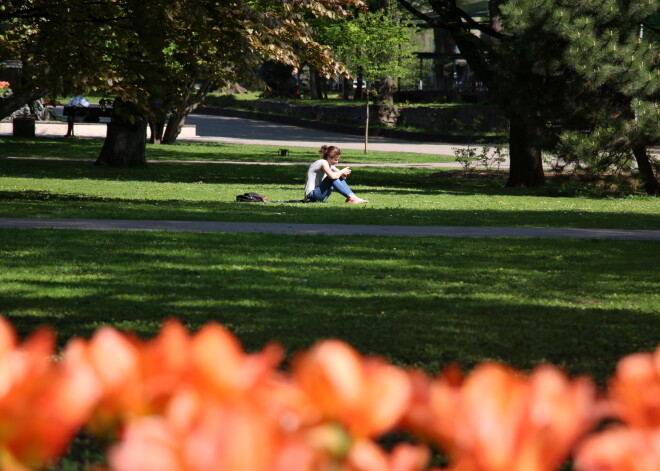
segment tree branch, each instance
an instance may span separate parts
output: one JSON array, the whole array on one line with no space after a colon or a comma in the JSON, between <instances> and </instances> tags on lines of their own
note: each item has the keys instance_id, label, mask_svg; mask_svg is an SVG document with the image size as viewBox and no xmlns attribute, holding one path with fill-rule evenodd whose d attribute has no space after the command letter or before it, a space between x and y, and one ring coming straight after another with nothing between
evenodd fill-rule
<instances>
[{"instance_id":1,"label":"tree branch","mask_svg":"<svg viewBox=\"0 0 660 471\"><path fill-rule=\"evenodd\" d=\"M402 6L411 13L418 18L421 19L431 26L443 28L447 27L441 19L432 18L420 10L416 8L409 2L405 0L398 0L401 6Z\"/></svg>"}]
</instances>

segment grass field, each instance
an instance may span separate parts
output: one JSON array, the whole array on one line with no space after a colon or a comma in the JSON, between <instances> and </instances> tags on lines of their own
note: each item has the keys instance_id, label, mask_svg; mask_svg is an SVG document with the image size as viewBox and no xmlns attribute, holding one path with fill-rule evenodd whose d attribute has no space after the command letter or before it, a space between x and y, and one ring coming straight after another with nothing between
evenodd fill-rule
<instances>
[{"instance_id":1,"label":"grass field","mask_svg":"<svg viewBox=\"0 0 660 471\"><path fill-rule=\"evenodd\" d=\"M279 156L279 147L235 144L178 142L173 145L147 145L146 158L150 161L168 160L222 162L222 161L275 163L284 161L288 162L309 163L319 157L318 148L290 148L288 157ZM80 139L68 140L61 138L45 138L29 139L7 138L0 137L0 157L34 157L84 159L96 160L104 141L97 139ZM412 163L451 162L455 161L455 156L384 152L372 151L365 155L361 150L343 149L342 154L342 164L359 163Z\"/></svg>"},{"instance_id":2,"label":"grass field","mask_svg":"<svg viewBox=\"0 0 660 471\"><path fill-rule=\"evenodd\" d=\"M603 383L619 358L630 352L653 349L660 340L660 242L489 239L341 237L171 233L113 233L37 230L4 230L0 232L0 310L24 335L45 322L56 327L62 343L72 336L87 335L107 323L149 337L168 316L178 317L192 330L213 319L230 327L251 351L272 340L281 341L290 353L321 338L341 337L365 353L383 354L398 364L434 370L452 361L468 367L491 358L525 369L545 360L564 367L573 374L588 373ZM455 173L420 169L358 168L350 179L358 194L373 201L368 205L348 206L336 195L326 204L245 204L233 202L236 194L257 190L275 200L300 198L305 167L157 163L134 171L91 166L99 142L54 140L39 149L40 142L2 139L0 150L4 155L86 158L82 161L0 160L0 217L132 218L151 219L441 225L582 227L660 229L660 204L657 198L600 191L598 186L557 181L535 190L507 189L497 178L456 178ZM167 151L175 161L195 153L225 160L261 152L254 148L175 146L148 149L150 153ZM415 157L398 155L404 161Z\"/></svg>"},{"instance_id":3,"label":"grass field","mask_svg":"<svg viewBox=\"0 0 660 471\"><path fill-rule=\"evenodd\" d=\"M57 140L36 143L28 140L0 139L0 151L4 156L29 157L37 156L83 158L84 162L68 161L3 160L0 175L0 215L16 217L67 217L325 223L417 225L518 226L660 229L660 205L655 197L605 192L594 183L552 182L541 188L528 190L504 188L504 180L489 178L456 178L456 172L409 168L356 168L349 181L357 194L371 200L370 205L346 207L341 197L334 196L325 204L237 204L234 196L250 191L262 193L274 201L302 199L305 166L248 166L244 165L155 163L143 169L119 170L91 165L101 141ZM202 159L204 155L219 159L236 160L238 156L255 156L262 152L272 155L277 150L271 147L183 145L151 147L147 150L173 160ZM392 154L400 161L411 161L415 155ZM306 163L317 156L311 153Z\"/></svg>"},{"instance_id":4,"label":"grass field","mask_svg":"<svg viewBox=\"0 0 660 471\"><path fill-rule=\"evenodd\" d=\"M365 353L384 355L399 365L422 367L432 371L451 361L468 367L488 359L503 361L520 368L530 368L539 362L552 362L574 373L589 373L603 382L620 356L633 351L652 349L660 339L658 243L600 241L417 239L398 238L157 233L106 233L36 230L4 230L0 232L0 309L24 334L43 323L55 326L62 342L75 335L89 336L95 328L107 323L148 337L156 333L163 319L174 316L193 329L209 321L219 321L233 330L251 351L270 341L280 341L291 353L322 338L343 338Z\"/></svg>"}]
</instances>

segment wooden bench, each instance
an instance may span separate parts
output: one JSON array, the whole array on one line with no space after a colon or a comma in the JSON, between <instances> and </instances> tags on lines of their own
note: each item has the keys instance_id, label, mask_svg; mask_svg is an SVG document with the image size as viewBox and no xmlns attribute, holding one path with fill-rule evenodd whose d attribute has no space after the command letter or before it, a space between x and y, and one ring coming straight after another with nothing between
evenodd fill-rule
<instances>
[{"instance_id":1,"label":"wooden bench","mask_svg":"<svg viewBox=\"0 0 660 471\"><path fill-rule=\"evenodd\" d=\"M99 123L101 117L107 117L111 119L112 113L112 108L110 107L102 108L98 106L81 107L66 105L63 108L63 115L66 119L68 126L66 137L74 137L74 122L95 123Z\"/></svg>"}]
</instances>

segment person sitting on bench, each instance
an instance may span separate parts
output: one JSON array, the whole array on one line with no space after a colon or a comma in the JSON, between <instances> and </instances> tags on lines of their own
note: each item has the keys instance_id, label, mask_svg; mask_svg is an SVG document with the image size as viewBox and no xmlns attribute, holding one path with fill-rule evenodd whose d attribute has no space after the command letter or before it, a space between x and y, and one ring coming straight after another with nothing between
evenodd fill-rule
<instances>
[{"instance_id":1,"label":"person sitting on bench","mask_svg":"<svg viewBox=\"0 0 660 471\"><path fill-rule=\"evenodd\" d=\"M65 137L74 137L74 130L75 112L76 108L85 108L89 107L89 101L81 95L77 95L70 100L67 106L71 107L71 112L68 116L67 122L68 126L67 133Z\"/></svg>"}]
</instances>

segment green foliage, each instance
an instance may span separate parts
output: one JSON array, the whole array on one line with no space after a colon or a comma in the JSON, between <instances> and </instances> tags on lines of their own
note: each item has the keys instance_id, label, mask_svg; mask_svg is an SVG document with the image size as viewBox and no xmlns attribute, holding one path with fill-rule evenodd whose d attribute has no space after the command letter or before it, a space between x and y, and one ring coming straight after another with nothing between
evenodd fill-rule
<instances>
[{"instance_id":1,"label":"green foliage","mask_svg":"<svg viewBox=\"0 0 660 471\"><path fill-rule=\"evenodd\" d=\"M329 36L334 38L335 51L338 56L346 65L352 76L362 75L366 81L373 82L388 77L406 77L412 70L414 39L416 32L415 28L405 23L399 11L391 4L390 7L373 12L361 12L350 20L333 25L330 29Z\"/></svg>"},{"instance_id":2,"label":"green foliage","mask_svg":"<svg viewBox=\"0 0 660 471\"><path fill-rule=\"evenodd\" d=\"M135 104L148 114L161 115L173 106L183 104L184 109L200 99L196 86L205 81L205 86L218 85L253 76L253 71L262 60L267 58L290 64L306 60L325 71L335 73L343 72L342 66L327 54L325 48L312 39L312 32L301 13L332 17L343 15L343 6L356 4L354 0L318 0L292 3L273 0L224 2L208 2L200 0L127 0L119 2L99 2L92 0L30 0L26 2L8 0L0 17L5 26L0 33L0 58L11 57L22 60L26 86L47 88L52 94L62 95L83 90L96 90Z\"/></svg>"},{"instance_id":3,"label":"green foliage","mask_svg":"<svg viewBox=\"0 0 660 471\"><path fill-rule=\"evenodd\" d=\"M461 148L452 148L456 157L456 161L460 163L466 172L471 173L478 169L482 169L489 171L494 169L499 170L501 166L508 158L508 150L501 144L497 144L491 147L490 145L471 145Z\"/></svg>"},{"instance_id":4,"label":"green foliage","mask_svg":"<svg viewBox=\"0 0 660 471\"><path fill-rule=\"evenodd\" d=\"M577 172L585 172L589 175L596 176L607 174L620 174L624 172L630 173L634 158L626 140L622 138L615 128L610 126L609 128L599 128L588 134L577 131L567 131L561 134L556 150L557 154L564 165Z\"/></svg>"},{"instance_id":5,"label":"green foliage","mask_svg":"<svg viewBox=\"0 0 660 471\"><path fill-rule=\"evenodd\" d=\"M657 2L642 0L625 1L613 0L586 0L578 2L519 0L488 0L490 21L474 22L467 13L450 0L435 0L428 2L437 18L425 14L425 3L398 0L432 26L447 28L473 70L486 84L496 100L517 124L514 129L524 129L513 152L521 153L511 161L523 163L534 158L533 153L526 154L518 149L526 147L554 149L560 140L559 135L562 131L596 133L611 133L613 128L620 134L615 140L627 140L629 149L641 149L657 141L660 131L658 99L660 87L660 55L657 50L658 34L647 20L657 13ZM658 191L657 177L646 173L647 191ZM524 173L526 165L522 165L519 173ZM605 149L600 149L601 154L610 153Z\"/></svg>"},{"instance_id":6,"label":"green foliage","mask_svg":"<svg viewBox=\"0 0 660 471\"><path fill-rule=\"evenodd\" d=\"M631 150L633 143L647 144L660 135L660 127L658 93L660 89L660 57L657 50L657 36L651 31L644 32L644 21L657 11L657 6L650 2L621 2L614 0L576 2L568 6L559 1L544 2L531 8L526 0L509 0L502 7L505 28L512 30L516 35L511 51L521 50L535 67L548 77L557 78L556 86L546 86L547 90L555 103L549 105L545 111L547 119L562 124L556 128L564 131L557 137L555 151L565 164L595 175L628 170L634 157ZM538 55L537 59L532 59L531 55Z\"/></svg>"}]
</instances>

